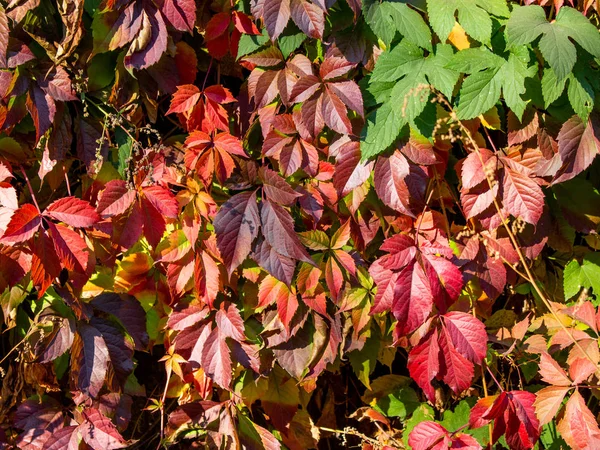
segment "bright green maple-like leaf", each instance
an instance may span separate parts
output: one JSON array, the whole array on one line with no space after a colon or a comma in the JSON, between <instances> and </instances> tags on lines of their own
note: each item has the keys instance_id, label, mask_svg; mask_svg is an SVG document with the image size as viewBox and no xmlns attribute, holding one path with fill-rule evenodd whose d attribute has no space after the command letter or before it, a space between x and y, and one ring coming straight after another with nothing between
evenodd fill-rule
<instances>
[{"instance_id":1,"label":"bright green maple-like leaf","mask_svg":"<svg viewBox=\"0 0 600 450\"><path fill-rule=\"evenodd\" d=\"M573 8L565 7L560 9L555 21L548 22L543 8L536 5L514 8L506 27L506 37L509 48L531 43L541 35L538 47L549 64L554 70L558 79L562 80L571 72L577 60L577 53L576 48L571 39L578 43L582 48L596 57L600 57L600 34L597 28L582 14Z\"/></svg>"},{"instance_id":2,"label":"bright green maple-like leaf","mask_svg":"<svg viewBox=\"0 0 600 450\"><path fill-rule=\"evenodd\" d=\"M530 57L526 47L519 47L509 54L507 59L497 55L484 48L476 48L466 49L455 54L446 67L460 72L471 74L463 82L460 92L460 98L457 109L458 116L462 119L471 119L480 115L491 109L499 99L502 93L508 107L521 119L527 103L520 96L525 93L525 79L534 76L536 72L536 66L529 66Z\"/></svg>"},{"instance_id":3,"label":"bright green maple-like leaf","mask_svg":"<svg viewBox=\"0 0 600 450\"><path fill-rule=\"evenodd\" d=\"M427 6L430 23L433 29L439 37L441 41L445 41L454 27L456 20L455 16L458 11L458 21L469 36L478 41L485 43L489 43L491 39L492 29L492 21L489 14L501 17L508 17L509 11L505 0L427 0Z\"/></svg>"},{"instance_id":4,"label":"bright green maple-like leaf","mask_svg":"<svg viewBox=\"0 0 600 450\"><path fill-rule=\"evenodd\" d=\"M381 55L371 76L367 92L384 104L368 117L361 145L363 158L369 158L382 152L397 139L402 129L408 124L414 125L414 120L426 109L430 96L430 84L449 98L458 79L459 73L446 67L454 52L450 45L442 44L436 46L435 52L425 57L423 51L411 42L404 40L392 50Z\"/></svg>"},{"instance_id":5,"label":"bright green maple-like leaf","mask_svg":"<svg viewBox=\"0 0 600 450\"><path fill-rule=\"evenodd\" d=\"M363 0L363 12L367 23L377 37L387 45L391 43L397 32L415 44L431 51L431 44L432 36L429 28L420 14L416 11L410 8L407 4L395 1Z\"/></svg>"}]
</instances>

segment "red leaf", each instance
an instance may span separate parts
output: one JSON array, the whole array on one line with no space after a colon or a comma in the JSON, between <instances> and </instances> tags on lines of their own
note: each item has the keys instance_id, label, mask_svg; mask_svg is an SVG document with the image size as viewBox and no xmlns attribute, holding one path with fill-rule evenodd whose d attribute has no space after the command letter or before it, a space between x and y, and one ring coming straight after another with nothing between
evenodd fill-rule
<instances>
[{"instance_id":1,"label":"red leaf","mask_svg":"<svg viewBox=\"0 0 600 450\"><path fill-rule=\"evenodd\" d=\"M215 146L219 151L223 151L235 155L243 157L248 157L243 149L241 141L237 138L228 133L220 133L215 136L213 141Z\"/></svg>"},{"instance_id":2,"label":"red leaf","mask_svg":"<svg viewBox=\"0 0 600 450\"><path fill-rule=\"evenodd\" d=\"M85 394L92 397L97 397L104 383L108 366L109 356L108 350L106 344L99 331L95 328L86 324L81 324L73 344L72 351L72 368L71 372L77 387Z\"/></svg>"},{"instance_id":3,"label":"red leaf","mask_svg":"<svg viewBox=\"0 0 600 450\"><path fill-rule=\"evenodd\" d=\"M26 241L35 235L41 223L41 217L36 207L31 204L26 204L15 211L10 220L2 237L1 242L10 244L13 243L17 243Z\"/></svg>"},{"instance_id":4,"label":"red leaf","mask_svg":"<svg viewBox=\"0 0 600 450\"><path fill-rule=\"evenodd\" d=\"M82 274L87 272L89 256L89 250L86 243L78 233L61 225L55 225L50 222L48 224L57 255L66 269L72 271Z\"/></svg>"},{"instance_id":5,"label":"red leaf","mask_svg":"<svg viewBox=\"0 0 600 450\"><path fill-rule=\"evenodd\" d=\"M461 393L470 387L474 372L473 364L459 353L453 344L447 330L443 330L440 334L439 340L441 355L443 355L440 359L440 371L439 375L448 386L457 394Z\"/></svg>"},{"instance_id":6,"label":"red leaf","mask_svg":"<svg viewBox=\"0 0 600 450\"><path fill-rule=\"evenodd\" d=\"M216 313L215 320L216 325L218 328L220 333L237 341L241 342L245 340L244 322L237 307L233 304L228 302L224 302Z\"/></svg>"},{"instance_id":7,"label":"red leaf","mask_svg":"<svg viewBox=\"0 0 600 450\"><path fill-rule=\"evenodd\" d=\"M73 227L86 228L90 227L100 220L100 217L94 208L86 201L73 197L64 197L54 202L48 206L44 212L44 215L65 223Z\"/></svg>"},{"instance_id":8,"label":"red leaf","mask_svg":"<svg viewBox=\"0 0 600 450\"><path fill-rule=\"evenodd\" d=\"M52 241L45 231L38 235L34 242L31 270L32 281L38 290L38 298L41 298L48 288L60 274L60 261L57 255Z\"/></svg>"},{"instance_id":9,"label":"red leaf","mask_svg":"<svg viewBox=\"0 0 600 450\"><path fill-rule=\"evenodd\" d=\"M313 261L306 250L302 245L295 231L292 219L288 211L277 204L273 203L267 199L262 201L261 210L261 221L263 234L267 242L281 254L290 258L306 262L314 265Z\"/></svg>"},{"instance_id":10,"label":"red leaf","mask_svg":"<svg viewBox=\"0 0 600 450\"><path fill-rule=\"evenodd\" d=\"M360 186L368 179L371 174L373 162L361 162L362 157L359 143L355 141L348 141L339 148L339 153L336 159L335 171L333 177L333 183L340 197L344 197L352 191Z\"/></svg>"},{"instance_id":11,"label":"red leaf","mask_svg":"<svg viewBox=\"0 0 600 450\"><path fill-rule=\"evenodd\" d=\"M567 403L564 416L558 424L557 428L563 438L572 449L579 450L588 450L599 448L600 444L600 430L596 418L587 406L585 401L578 391L576 390Z\"/></svg>"},{"instance_id":12,"label":"red leaf","mask_svg":"<svg viewBox=\"0 0 600 450\"><path fill-rule=\"evenodd\" d=\"M144 197L148 200L161 215L168 218L177 218L179 210L179 205L175 196L171 192L171 191L163 187L155 185L155 186L144 187L143 190Z\"/></svg>"},{"instance_id":13,"label":"red leaf","mask_svg":"<svg viewBox=\"0 0 600 450\"><path fill-rule=\"evenodd\" d=\"M414 427L409 436L408 441L413 450L439 450L448 449L450 442L450 437L448 431L443 426L431 421L425 421L419 423Z\"/></svg>"},{"instance_id":14,"label":"red leaf","mask_svg":"<svg viewBox=\"0 0 600 450\"><path fill-rule=\"evenodd\" d=\"M43 445L43 450L79 450L79 434L75 431L79 428L76 426L67 426L55 431Z\"/></svg>"},{"instance_id":15,"label":"red leaf","mask_svg":"<svg viewBox=\"0 0 600 450\"><path fill-rule=\"evenodd\" d=\"M217 243L230 277L233 272L246 258L250 252L253 241L258 235L260 224L258 208L256 201L256 192L244 192L236 195L222 205L214 220L214 226L217 236Z\"/></svg>"},{"instance_id":16,"label":"red leaf","mask_svg":"<svg viewBox=\"0 0 600 450\"><path fill-rule=\"evenodd\" d=\"M520 218L531 224L536 225L541 217L544 205L544 195L540 187L533 179L522 173L505 166L503 180L503 198L502 202L505 209L516 218Z\"/></svg>"},{"instance_id":17,"label":"red leaf","mask_svg":"<svg viewBox=\"0 0 600 450\"><path fill-rule=\"evenodd\" d=\"M433 297L428 279L421 265L414 261L408 265L399 273L394 290L392 312L398 321L397 327L400 334L405 335L410 333L415 330L425 322L431 312L433 304Z\"/></svg>"},{"instance_id":18,"label":"red leaf","mask_svg":"<svg viewBox=\"0 0 600 450\"><path fill-rule=\"evenodd\" d=\"M56 106L54 101L50 95L42 91L37 85L33 85L28 93L26 101L27 110L28 110L33 120L36 130L36 140L39 140L41 136L45 134L52 124L56 111Z\"/></svg>"},{"instance_id":19,"label":"red leaf","mask_svg":"<svg viewBox=\"0 0 600 450\"><path fill-rule=\"evenodd\" d=\"M430 401L434 401L435 395L431 381L440 374L440 347L438 341L438 333L437 329L425 336L418 345L411 350L408 357L408 362L407 366L411 376L423 390L425 394Z\"/></svg>"},{"instance_id":20,"label":"red leaf","mask_svg":"<svg viewBox=\"0 0 600 450\"><path fill-rule=\"evenodd\" d=\"M291 16L293 20L298 26L307 36L318 39L321 39L323 35L325 21L324 16L324 10L305 0L291 0Z\"/></svg>"},{"instance_id":21,"label":"red leaf","mask_svg":"<svg viewBox=\"0 0 600 450\"><path fill-rule=\"evenodd\" d=\"M202 367L208 376L223 388L228 390L231 383L232 377L232 363L229 348L225 340L226 336L217 328L214 328L207 337L202 352Z\"/></svg>"},{"instance_id":22,"label":"red leaf","mask_svg":"<svg viewBox=\"0 0 600 450\"><path fill-rule=\"evenodd\" d=\"M194 85L189 84L187 85L183 85L177 86L177 91L173 95L170 108L165 114L178 113L189 113L201 97L201 91Z\"/></svg>"},{"instance_id":23,"label":"red leaf","mask_svg":"<svg viewBox=\"0 0 600 450\"><path fill-rule=\"evenodd\" d=\"M221 286L220 273L219 269L214 260L206 252L202 251L197 253L196 252L194 271L194 280L196 292L200 299L210 307L212 308Z\"/></svg>"},{"instance_id":24,"label":"red leaf","mask_svg":"<svg viewBox=\"0 0 600 450\"><path fill-rule=\"evenodd\" d=\"M261 167L259 170L259 177L263 182L263 187L268 198L273 201L282 205L289 206L293 204L298 197L302 196L292 189L288 183L274 171L265 167Z\"/></svg>"},{"instance_id":25,"label":"red leaf","mask_svg":"<svg viewBox=\"0 0 600 450\"><path fill-rule=\"evenodd\" d=\"M290 7L290 0L264 0L263 11L263 17L265 24L265 26L272 40L274 40L282 33L288 22L291 14Z\"/></svg>"},{"instance_id":26,"label":"red leaf","mask_svg":"<svg viewBox=\"0 0 600 450\"><path fill-rule=\"evenodd\" d=\"M165 0L161 7L161 11L167 21L176 29L180 31L186 31L192 33L196 19L196 2L193 0Z\"/></svg>"},{"instance_id":27,"label":"red leaf","mask_svg":"<svg viewBox=\"0 0 600 450\"><path fill-rule=\"evenodd\" d=\"M274 67L279 65L283 63L284 59L282 53L277 47L273 46L268 47L251 54L244 57L243 60L260 67Z\"/></svg>"},{"instance_id":28,"label":"red leaf","mask_svg":"<svg viewBox=\"0 0 600 450\"><path fill-rule=\"evenodd\" d=\"M125 67L129 69L145 69L157 63L163 54L167 49L167 38L169 35L162 15L155 7L145 3L143 12L144 16L142 28L134 40L130 49L135 49L132 53L128 52L124 59Z\"/></svg>"},{"instance_id":29,"label":"red leaf","mask_svg":"<svg viewBox=\"0 0 600 450\"><path fill-rule=\"evenodd\" d=\"M552 421L558 412L562 404L563 399L570 389L569 387L555 386L549 386L540 390L536 394L536 400L534 404L536 411L536 415L542 426Z\"/></svg>"},{"instance_id":30,"label":"red leaf","mask_svg":"<svg viewBox=\"0 0 600 450\"><path fill-rule=\"evenodd\" d=\"M541 355L539 371L543 381L556 386L570 386L572 383L565 371L560 366L549 354L544 352Z\"/></svg>"},{"instance_id":31,"label":"red leaf","mask_svg":"<svg viewBox=\"0 0 600 450\"><path fill-rule=\"evenodd\" d=\"M333 93L328 86L327 86L323 92L322 97L323 118L326 125L333 130L342 134L352 134L352 126L348 117L348 113L346 107L339 97Z\"/></svg>"},{"instance_id":32,"label":"red leaf","mask_svg":"<svg viewBox=\"0 0 600 450\"><path fill-rule=\"evenodd\" d=\"M473 315L457 311L452 311L447 313L443 316L445 329L447 334L456 350L473 363L480 365L487 352L487 334L485 330L485 325Z\"/></svg>"},{"instance_id":33,"label":"red leaf","mask_svg":"<svg viewBox=\"0 0 600 450\"><path fill-rule=\"evenodd\" d=\"M265 240L261 238L257 244L252 257L261 267L274 277L290 287L296 266L296 261L293 259L283 255L278 252Z\"/></svg>"},{"instance_id":34,"label":"red leaf","mask_svg":"<svg viewBox=\"0 0 600 450\"><path fill-rule=\"evenodd\" d=\"M536 398L535 394L523 391L504 392L496 397L487 397L480 400L472 410L469 422L472 428L483 426L491 420L494 420L493 436L495 441L504 433L506 440L512 450L524 450L533 448L540 435L540 424L535 414L534 405Z\"/></svg>"},{"instance_id":35,"label":"red leaf","mask_svg":"<svg viewBox=\"0 0 600 450\"><path fill-rule=\"evenodd\" d=\"M114 424L98 410L95 408L86 408L83 412L86 421L79 426L78 429L83 439L90 447L107 450L126 448L129 444L121 435Z\"/></svg>"},{"instance_id":36,"label":"red leaf","mask_svg":"<svg viewBox=\"0 0 600 450\"><path fill-rule=\"evenodd\" d=\"M99 197L97 208L97 212L103 217L111 217L115 215L123 214L131 205L134 201L136 192L129 189L124 181L120 180L111 180L106 185Z\"/></svg>"},{"instance_id":37,"label":"red leaf","mask_svg":"<svg viewBox=\"0 0 600 450\"><path fill-rule=\"evenodd\" d=\"M587 123L583 123L580 117L576 115L563 124L558 136L558 145L559 153L562 165L552 183L560 183L571 179L589 167L600 151L600 118L594 114L589 118Z\"/></svg>"},{"instance_id":38,"label":"red leaf","mask_svg":"<svg viewBox=\"0 0 600 450\"><path fill-rule=\"evenodd\" d=\"M427 177L423 170L419 167L411 164L400 151L396 151L391 157L379 157L376 163L373 177L377 194L382 201L388 206L403 214L407 215L411 217L416 217L414 211L421 210L427 184Z\"/></svg>"},{"instance_id":39,"label":"red leaf","mask_svg":"<svg viewBox=\"0 0 600 450\"><path fill-rule=\"evenodd\" d=\"M271 276L268 276L260 283L258 297L258 307L266 307L276 302L277 306L278 314L285 328L289 331L291 320L295 313L299 305L294 288L290 288L280 281Z\"/></svg>"}]
</instances>

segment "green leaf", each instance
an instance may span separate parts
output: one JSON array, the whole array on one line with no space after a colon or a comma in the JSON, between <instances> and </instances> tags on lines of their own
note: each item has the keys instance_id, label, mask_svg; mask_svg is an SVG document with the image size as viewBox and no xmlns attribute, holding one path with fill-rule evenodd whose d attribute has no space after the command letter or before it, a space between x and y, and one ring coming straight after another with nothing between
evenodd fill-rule
<instances>
[{"instance_id":1,"label":"green leaf","mask_svg":"<svg viewBox=\"0 0 600 450\"><path fill-rule=\"evenodd\" d=\"M366 340L364 347L360 350L355 350L349 353L348 355L353 371L361 382L368 388L370 388L370 375L374 369L376 364L380 346L380 338L376 337L371 337Z\"/></svg>"},{"instance_id":2,"label":"green leaf","mask_svg":"<svg viewBox=\"0 0 600 450\"><path fill-rule=\"evenodd\" d=\"M237 59L252 53L256 51L264 45L269 41L269 37L265 28L262 35L254 35L242 34L239 41Z\"/></svg>"},{"instance_id":3,"label":"green leaf","mask_svg":"<svg viewBox=\"0 0 600 450\"><path fill-rule=\"evenodd\" d=\"M506 37L508 46L513 47L530 43L542 35L539 44L539 48L545 58L556 73L558 79L562 80L571 72L577 59L577 50L571 39L578 43L582 48L596 57L600 57L600 34L596 27L590 23L586 17L575 9L568 7L561 8L555 20L551 23L547 21L544 9L536 4L523 7L515 7L506 26Z\"/></svg>"},{"instance_id":4,"label":"green leaf","mask_svg":"<svg viewBox=\"0 0 600 450\"><path fill-rule=\"evenodd\" d=\"M278 45L285 59L293 52L300 47L301 44L306 40L307 36L302 32L294 25L290 23L281 36L278 37Z\"/></svg>"},{"instance_id":5,"label":"green leaf","mask_svg":"<svg viewBox=\"0 0 600 450\"><path fill-rule=\"evenodd\" d=\"M387 102L379 108L367 116L362 138L361 143L361 153L363 159L369 159L383 152L398 138L403 127L407 124L406 120L399 116L397 112L392 108L391 103Z\"/></svg>"},{"instance_id":6,"label":"green leaf","mask_svg":"<svg viewBox=\"0 0 600 450\"><path fill-rule=\"evenodd\" d=\"M545 68L542 78L542 93L544 100L544 104L546 108L551 104L558 99L564 90L566 82L566 78L559 80L556 75L553 69L549 68Z\"/></svg>"},{"instance_id":7,"label":"green leaf","mask_svg":"<svg viewBox=\"0 0 600 450\"><path fill-rule=\"evenodd\" d=\"M530 58L528 50L524 47L515 48L508 56L508 60L500 57L487 50L479 49L467 49L455 54L446 66L471 74L463 83L460 92L460 98L457 110L460 119L471 119L486 112L494 106L500 97L501 91L507 105L520 120L526 107L526 102L521 96L526 93L525 79L535 76L536 70L535 65L529 66ZM480 57L482 62L477 61Z\"/></svg>"},{"instance_id":8,"label":"green leaf","mask_svg":"<svg viewBox=\"0 0 600 450\"><path fill-rule=\"evenodd\" d=\"M492 69L480 72L477 72L470 76L464 81L460 91L460 100L457 109L457 113L460 119L470 119L476 117L492 108L499 99L501 92L501 76L497 75L502 72L498 69Z\"/></svg>"},{"instance_id":9,"label":"green leaf","mask_svg":"<svg viewBox=\"0 0 600 450\"><path fill-rule=\"evenodd\" d=\"M565 268L563 275L564 279L563 284L565 299L569 299L576 295L581 287L588 289L593 289L594 296L600 294L600 253L589 253L584 256L581 266L576 260L571 261Z\"/></svg>"},{"instance_id":10,"label":"green leaf","mask_svg":"<svg viewBox=\"0 0 600 450\"><path fill-rule=\"evenodd\" d=\"M507 5L505 0L446 0L442 1L434 0L427 0L427 8L431 26L442 42L447 39L455 24L456 20L455 15L458 11L458 21L468 35L474 39L486 44L490 43L492 31L492 23L490 14L502 17L507 17L509 13Z\"/></svg>"},{"instance_id":11,"label":"green leaf","mask_svg":"<svg viewBox=\"0 0 600 450\"><path fill-rule=\"evenodd\" d=\"M365 0L363 3L364 16L367 23L376 36L389 46L397 32L415 44L428 50L431 50L431 44L432 36L429 28L420 14L416 11L410 8L407 4L396 1Z\"/></svg>"}]
</instances>

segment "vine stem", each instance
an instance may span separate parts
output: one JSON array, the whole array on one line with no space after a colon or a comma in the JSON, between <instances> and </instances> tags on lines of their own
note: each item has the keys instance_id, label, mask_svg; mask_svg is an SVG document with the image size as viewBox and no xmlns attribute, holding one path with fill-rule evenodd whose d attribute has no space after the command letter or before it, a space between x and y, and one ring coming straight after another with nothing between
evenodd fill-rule
<instances>
[{"instance_id":1,"label":"vine stem","mask_svg":"<svg viewBox=\"0 0 600 450\"><path fill-rule=\"evenodd\" d=\"M488 365L484 363L487 370L490 375L498 387L501 391L502 392L504 392L504 390L499 382L496 378L491 370Z\"/></svg>"},{"instance_id":2,"label":"vine stem","mask_svg":"<svg viewBox=\"0 0 600 450\"><path fill-rule=\"evenodd\" d=\"M565 326L558 316L550 301L538 286L536 278L529 267L515 235L508 225L508 221L503 213L497 198L493 197L493 202L497 212L508 235L512 245L518 256L527 276L525 279L531 284L539 297L563 330L575 345L595 367L595 371L598 377L600 377L600 369L596 363L574 337L570 330ZM458 119L454 110L444 96L439 95L440 99L449 110L452 118L459 126L462 132L466 137L470 145L478 156L483 167L486 167L478 145L472 136L468 128ZM488 173L484 169L485 178L491 190L493 187L493 181Z\"/></svg>"},{"instance_id":3,"label":"vine stem","mask_svg":"<svg viewBox=\"0 0 600 450\"><path fill-rule=\"evenodd\" d=\"M19 164L20 170L26 181L29 190L32 197L33 202L37 209L40 214L42 212L41 211L37 201L32 187L29 179L22 165L20 165Z\"/></svg>"}]
</instances>

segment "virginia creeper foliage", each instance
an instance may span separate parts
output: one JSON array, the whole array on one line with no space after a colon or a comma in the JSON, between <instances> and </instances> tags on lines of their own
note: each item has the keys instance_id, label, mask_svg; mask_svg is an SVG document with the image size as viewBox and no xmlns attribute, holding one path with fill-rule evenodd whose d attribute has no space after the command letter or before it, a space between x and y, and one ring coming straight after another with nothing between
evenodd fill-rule
<instances>
[{"instance_id":1,"label":"virginia creeper foliage","mask_svg":"<svg viewBox=\"0 0 600 450\"><path fill-rule=\"evenodd\" d=\"M0 275L1 335L0 448L51 450L142 448L292 449L337 448L437 450L441 449L600 449L600 237L600 21L598 0L69 0L13 0L0 6Z\"/></svg>"}]
</instances>

